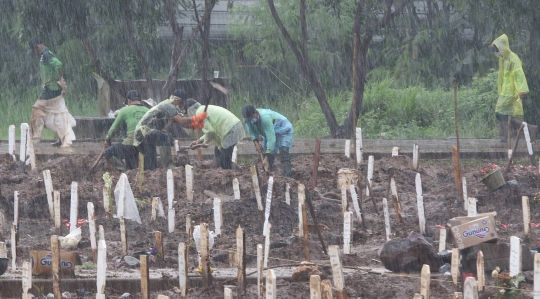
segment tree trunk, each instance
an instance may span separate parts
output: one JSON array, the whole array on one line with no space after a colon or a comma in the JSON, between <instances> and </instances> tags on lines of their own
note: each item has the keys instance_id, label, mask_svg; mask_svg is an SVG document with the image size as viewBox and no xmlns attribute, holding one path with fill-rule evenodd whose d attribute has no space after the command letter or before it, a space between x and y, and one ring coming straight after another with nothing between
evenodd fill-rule
<instances>
[{"instance_id":1,"label":"tree trunk","mask_svg":"<svg viewBox=\"0 0 540 299\"><path fill-rule=\"evenodd\" d=\"M179 58L181 53L181 49L183 36L184 26L179 26L178 22L176 21L175 8L172 0L164 0L165 8L167 14L167 18L172 29L174 36L174 42L172 50L170 64L170 68L169 73L171 73L174 78L177 78L179 70L179 65L175 63ZM158 102L162 100L161 97L168 97L170 94L162 94L158 101Z\"/></svg>"},{"instance_id":2,"label":"tree trunk","mask_svg":"<svg viewBox=\"0 0 540 299\"><path fill-rule=\"evenodd\" d=\"M209 91L207 87L209 84L207 83L208 79L209 67L208 67L210 56L210 43L209 39L210 35L210 32L211 14L206 20L203 25L203 30L201 31L202 43L202 76L201 74L203 90L202 88L201 98L206 99L209 97ZM205 7L210 5L208 0L205 0Z\"/></svg>"},{"instance_id":3,"label":"tree trunk","mask_svg":"<svg viewBox=\"0 0 540 299\"><path fill-rule=\"evenodd\" d=\"M100 62L92 45L88 38L89 37L80 37L81 42L85 47L90 58L94 69L93 71L103 78L108 84L111 89L121 94L125 94L128 90L121 89L120 84L111 77L109 73L101 69Z\"/></svg>"}]
</instances>

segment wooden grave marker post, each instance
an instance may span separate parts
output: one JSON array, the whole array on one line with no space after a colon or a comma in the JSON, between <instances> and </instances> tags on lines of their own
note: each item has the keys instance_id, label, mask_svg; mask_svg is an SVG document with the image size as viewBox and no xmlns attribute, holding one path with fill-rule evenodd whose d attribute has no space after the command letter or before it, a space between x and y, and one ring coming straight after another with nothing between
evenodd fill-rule
<instances>
[{"instance_id":1,"label":"wooden grave marker post","mask_svg":"<svg viewBox=\"0 0 540 299\"><path fill-rule=\"evenodd\" d=\"M522 271L522 252L521 243L519 238L515 236L511 236L510 239L510 253L509 268L510 276L515 276L521 273Z\"/></svg>"},{"instance_id":2,"label":"wooden grave marker post","mask_svg":"<svg viewBox=\"0 0 540 299\"><path fill-rule=\"evenodd\" d=\"M167 169L167 188L168 210L168 231L169 233L173 233L175 229L175 211L173 203L174 201L174 183L173 174L171 169ZM187 175L187 170L189 165L186 165L186 177ZM188 188L187 181L187 177L186 180L186 188ZM193 202L192 198L190 201Z\"/></svg>"},{"instance_id":3,"label":"wooden grave marker post","mask_svg":"<svg viewBox=\"0 0 540 299\"><path fill-rule=\"evenodd\" d=\"M145 255L141 255L140 258L140 269L141 291L141 299L149 299L150 297L149 284L149 270L147 261L149 256Z\"/></svg>"},{"instance_id":4,"label":"wooden grave marker post","mask_svg":"<svg viewBox=\"0 0 540 299\"><path fill-rule=\"evenodd\" d=\"M302 211L303 229L304 233L303 237L303 241L305 257L308 262L312 259L310 259L309 240L309 233L308 226L307 211L306 204L302 204Z\"/></svg>"},{"instance_id":5,"label":"wooden grave marker post","mask_svg":"<svg viewBox=\"0 0 540 299\"><path fill-rule=\"evenodd\" d=\"M8 152L12 157L14 162L16 162L15 151L15 124L14 126L13 124L8 127Z\"/></svg>"},{"instance_id":6,"label":"wooden grave marker post","mask_svg":"<svg viewBox=\"0 0 540 299\"><path fill-rule=\"evenodd\" d=\"M414 144L413 147L413 159L412 164L413 162L413 168L414 170L418 170L419 164L419 148L418 144Z\"/></svg>"},{"instance_id":7,"label":"wooden grave marker post","mask_svg":"<svg viewBox=\"0 0 540 299\"><path fill-rule=\"evenodd\" d=\"M263 264L265 268L267 267L268 263L269 251L270 247L270 243L271 227L272 227L270 222L269 224L268 222L267 229L265 236L264 255L264 262Z\"/></svg>"},{"instance_id":8,"label":"wooden grave marker post","mask_svg":"<svg viewBox=\"0 0 540 299\"><path fill-rule=\"evenodd\" d=\"M215 234L217 235L221 235L221 228L223 224L222 207L222 200L219 198L215 197L213 203L214 216Z\"/></svg>"},{"instance_id":9,"label":"wooden grave marker post","mask_svg":"<svg viewBox=\"0 0 540 299\"><path fill-rule=\"evenodd\" d=\"M51 235L51 242L52 264L53 291L54 297L56 299L62 299L61 282L61 270L60 249L60 245L59 240L57 235Z\"/></svg>"},{"instance_id":10,"label":"wooden grave marker post","mask_svg":"<svg viewBox=\"0 0 540 299\"><path fill-rule=\"evenodd\" d=\"M392 157L395 157L399 155L399 147L393 147L392 150Z\"/></svg>"},{"instance_id":11,"label":"wooden grave marker post","mask_svg":"<svg viewBox=\"0 0 540 299\"><path fill-rule=\"evenodd\" d=\"M231 158L231 162L233 163L237 163L237 156L238 150L236 144L233 148L233 150Z\"/></svg>"},{"instance_id":12,"label":"wooden grave marker post","mask_svg":"<svg viewBox=\"0 0 540 299\"><path fill-rule=\"evenodd\" d=\"M478 291L482 291L484 290L485 282L485 273L484 260L484 256L482 251L477 252L477 261L476 263L477 265Z\"/></svg>"},{"instance_id":13,"label":"wooden grave marker post","mask_svg":"<svg viewBox=\"0 0 540 299\"><path fill-rule=\"evenodd\" d=\"M30 299L33 297L30 293L29 295L28 292L32 287L32 268L30 262L27 261L23 263L22 268L22 288L23 292L22 297L24 299Z\"/></svg>"},{"instance_id":14,"label":"wooden grave marker post","mask_svg":"<svg viewBox=\"0 0 540 299\"><path fill-rule=\"evenodd\" d=\"M54 213L54 217L55 233L58 235L62 235L61 230L61 200L59 191L53 191L53 195Z\"/></svg>"},{"instance_id":15,"label":"wooden grave marker post","mask_svg":"<svg viewBox=\"0 0 540 299\"><path fill-rule=\"evenodd\" d=\"M439 229L439 244L438 251L441 252L445 250L446 250L446 244L447 232L445 227L443 227Z\"/></svg>"},{"instance_id":16,"label":"wooden grave marker post","mask_svg":"<svg viewBox=\"0 0 540 299\"><path fill-rule=\"evenodd\" d=\"M163 236L161 232L160 231L156 231L154 232L155 240L155 245L157 253L160 255L161 259L165 260L164 259L164 247Z\"/></svg>"},{"instance_id":17,"label":"wooden grave marker post","mask_svg":"<svg viewBox=\"0 0 540 299\"><path fill-rule=\"evenodd\" d=\"M126 256L127 254L127 237L126 233L125 220L123 216L121 216L119 217L120 225L120 233L122 248L122 256Z\"/></svg>"},{"instance_id":18,"label":"wooden grave marker post","mask_svg":"<svg viewBox=\"0 0 540 299\"><path fill-rule=\"evenodd\" d=\"M467 207L468 207L467 212L467 216L469 217L473 217L478 215L477 210L477 199L472 197L469 197Z\"/></svg>"},{"instance_id":19,"label":"wooden grave marker post","mask_svg":"<svg viewBox=\"0 0 540 299\"><path fill-rule=\"evenodd\" d=\"M20 162L21 172L25 172L25 170L26 158L28 153L27 149L28 143L27 145L28 139L27 137L28 133L28 128L29 128L27 123L21 123L20 128L20 154L19 158Z\"/></svg>"},{"instance_id":20,"label":"wooden grave marker post","mask_svg":"<svg viewBox=\"0 0 540 299\"><path fill-rule=\"evenodd\" d=\"M210 271L209 248L209 237L208 224L204 223L200 223L200 233L201 237L200 239L201 255L202 277L203 287L208 288L212 283L212 277Z\"/></svg>"},{"instance_id":21,"label":"wooden grave marker post","mask_svg":"<svg viewBox=\"0 0 540 299\"><path fill-rule=\"evenodd\" d=\"M107 186L103 186L102 197L103 195L103 203L104 209L106 213L110 213L110 202L109 193L109 189Z\"/></svg>"},{"instance_id":22,"label":"wooden grave marker post","mask_svg":"<svg viewBox=\"0 0 540 299\"><path fill-rule=\"evenodd\" d=\"M257 278L258 294L258 298L261 299L263 296L263 283L262 276L264 265L264 261L263 248L262 244L257 244Z\"/></svg>"},{"instance_id":23,"label":"wooden grave marker post","mask_svg":"<svg viewBox=\"0 0 540 299\"><path fill-rule=\"evenodd\" d=\"M452 248L451 261L451 274L453 282L456 286L458 283L458 278L460 274L459 272L460 256L459 249L457 248Z\"/></svg>"},{"instance_id":24,"label":"wooden grave marker post","mask_svg":"<svg viewBox=\"0 0 540 299\"><path fill-rule=\"evenodd\" d=\"M43 171L44 183L46 191L48 205L51 218L54 222L54 217L53 196L53 188L52 179L51 175L50 170L45 170Z\"/></svg>"},{"instance_id":25,"label":"wooden grave marker post","mask_svg":"<svg viewBox=\"0 0 540 299\"><path fill-rule=\"evenodd\" d=\"M358 166L363 160L363 153L362 155L363 149L362 132L361 128L356 128L355 141L355 150L356 162Z\"/></svg>"},{"instance_id":26,"label":"wooden grave marker post","mask_svg":"<svg viewBox=\"0 0 540 299\"><path fill-rule=\"evenodd\" d=\"M287 183L286 182L285 199L286 204L290 205L290 185L291 184Z\"/></svg>"},{"instance_id":27,"label":"wooden grave marker post","mask_svg":"<svg viewBox=\"0 0 540 299\"><path fill-rule=\"evenodd\" d=\"M373 177L374 160L374 156L373 155L369 155L368 158L368 163L367 178L368 182L370 185L371 187L371 181ZM370 191L369 193L370 188L366 188L366 196L370 196ZM353 201L354 203L354 200Z\"/></svg>"},{"instance_id":28,"label":"wooden grave marker post","mask_svg":"<svg viewBox=\"0 0 540 299\"><path fill-rule=\"evenodd\" d=\"M463 298L466 299L478 299L478 286L476 281L474 277L467 277L465 281L464 286Z\"/></svg>"},{"instance_id":29,"label":"wooden grave marker post","mask_svg":"<svg viewBox=\"0 0 540 299\"><path fill-rule=\"evenodd\" d=\"M13 225L15 226L16 238L17 242L19 240L18 236L19 220L19 199L18 197L19 193L18 191L14 191L14 203L13 212L14 216Z\"/></svg>"},{"instance_id":30,"label":"wooden grave marker post","mask_svg":"<svg viewBox=\"0 0 540 299\"><path fill-rule=\"evenodd\" d=\"M180 293L181 299L185 299L186 298L187 290L188 278L187 274L188 272L188 263L186 247L184 243L179 243L178 250L178 258L179 264L178 262L179 272L179 283Z\"/></svg>"},{"instance_id":31,"label":"wooden grave marker post","mask_svg":"<svg viewBox=\"0 0 540 299\"><path fill-rule=\"evenodd\" d=\"M92 202L88 202L87 205L88 217L89 227L90 237L92 252L92 259L94 264L98 263L97 262L97 251L96 228L94 206Z\"/></svg>"},{"instance_id":32,"label":"wooden grave marker post","mask_svg":"<svg viewBox=\"0 0 540 299\"><path fill-rule=\"evenodd\" d=\"M240 194L239 181L237 178L234 178L233 181L233 191L235 200L240 200L241 196Z\"/></svg>"},{"instance_id":33,"label":"wooden grave marker post","mask_svg":"<svg viewBox=\"0 0 540 299\"><path fill-rule=\"evenodd\" d=\"M423 297L425 299L429 299L430 297L430 269L429 265L425 264L424 264L421 271L421 276L420 293Z\"/></svg>"},{"instance_id":34,"label":"wooden grave marker post","mask_svg":"<svg viewBox=\"0 0 540 299\"><path fill-rule=\"evenodd\" d=\"M241 227L239 226L236 231L237 254L236 255L237 277L237 281L238 291L240 295L244 294L246 290L246 256L245 235Z\"/></svg>"},{"instance_id":35,"label":"wooden grave marker post","mask_svg":"<svg viewBox=\"0 0 540 299\"><path fill-rule=\"evenodd\" d=\"M391 231L389 214L388 207L387 199L385 198L383 198L383 211L385 223L385 233L386 241L389 241L390 239Z\"/></svg>"},{"instance_id":36,"label":"wooden grave marker post","mask_svg":"<svg viewBox=\"0 0 540 299\"><path fill-rule=\"evenodd\" d=\"M72 182L71 185L71 196L70 217L70 232L74 231L77 227L78 211L78 183L76 182Z\"/></svg>"},{"instance_id":37,"label":"wooden grave marker post","mask_svg":"<svg viewBox=\"0 0 540 299\"><path fill-rule=\"evenodd\" d=\"M352 212L345 212L343 215L344 221L344 226L343 239L344 243L343 248L343 253L346 254L350 254L351 252L351 243L352 221Z\"/></svg>"},{"instance_id":38,"label":"wooden grave marker post","mask_svg":"<svg viewBox=\"0 0 540 299\"><path fill-rule=\"evenodd\" d=\"M342 213L345 213L347 210L348 205L347 192L347 188L345 185L341 185L341 195L342 209Z\"/></svg>"},{"instance_id":39,"label":"wooden grave marker post","mask_svg":"<svg viewBox=\"0 0 540 299\"><path fill-rule=\"evenodd\" d=\"M265 217L263 228L263 236L266 236L267 226L269 222L269 218L271 209L272 196L273 182L273 178L271 175L268 180L267 193L265 204L265 209L264 213Z\"/></svg>"},{"instance_id":40,"label":"wooden grave marker post","mask_svg":"<svg viewBox=\"0 0 540 299\"><path fill-rule=\"evenodd\" d=\"M462 177L462 181L463 197L463 206L465 211L468 211L468 195L467 186L466 177Z\"/></svg>"},{"instance_id":41,"label":"wooden grave marker post","mask_svg":"<svg viewBox=\"0 0 540 299\"><path fill-rule=\"evenodd\" d=\"M399 201L396 184L395 179L392 177L390 181L391 196L395 212L399 223L403 222L401 214L401 210L402 210L400 201Z\"/></svg>"},{"instance_id":42,"label":"wooden grave marker post","mask_svg":"<svg viewBox=\"0 0 540 299\"><path fill-rule=\"evenodd\" d=\"M230 288L226 287L224 287L224 299L233 299L232 290Z\"/></svg>"},{"instance_id":43,"label":"wooden grave marker post","mask_svg":"<svg viewBox=\"0 0 540 299\"><path fill-rule=\"evenodd\" d=\"M158 202L158 197L152 197L151 212L151 220L152 222L156 220L157 216Z\"/></svg>"},{"instance_id":44,"label":"wooden grave marker post","mask_svg":"<svg viewBox=\"0 0 540 299\"><path fill-rule=\"evenodd\" d=\"M334 286L336 290L337 299L347 299L347 295L345 290L343 270L339 256L339 247L336 245L330 245L329 248L330 261L332 269Z\"/></svg>"},{"instance_id":45,"label":"wooden grave marker post","mask_svg":"<svg viewBox=\"0 0 540 299\"><path fill-rule=\"evenodd\" d=\"M11 227L11 249L12 267L12 271L14 271L17 269L17 265L16 261L17 257L16 250L17 243L16 238L16 228L14 224L12 224Z\"/></svg>"},{"instance_id":46,"label":"wooden grave marker post","mask_svg":"<svg viewBox=\"0 0 540 299\"><path fill-rule=\"evenodd\" d=\"M344 155L348 158L350 158L350 153L351 141L352 140L348 139L346 141L345 139L344 151Z\"/></svg>"},{"instance_id":47,"label":"wooden grave marker post","mask_svg":"<svg viewBox=\"0 0 540 299\"><path fill-rule=\"evenodd\" d=\"M419 221L420 232L423 236L425 233L425 217L424 210L423 197L421 180L420 173L417 173L416 176L415 183L416 181L417 202Z\"/></svg>"},{"instance_id":48,"label":"wooden grave marker post","mask_svg":"<svg viewBox=\"0 0 540 299\"><path fill-rule=\"evenodd\" d=\"M303 226L303 219L302 206L304 205L306 196L305 195L305 188L303 184L299 184L298 187L298 215L299 219L298 228L298 235L299 237L303 237L304 233Z\"/></svg>"},{"instance_id":49,"label":"wooden grave marker post","mask_svg":"<svg viewBox=\"0 0 540 299\"><path fill-rule=\"evenodd\" d=\"M530 234L529 236L530 230L530 214L529 197L527 196L522 196L522 209L523 213L524 233L525 237L529 242L530 240Z\"/></svg>"},{"instance_id":50,"label":"wooden grave marker post","mask_svg":"<svg viewBox=\"0 0 540 299\"><path fill-rule=\"evenodd\" d=\"M185 165L186 185L186 193L188 201L193 202L194 198L193 183L194 183L193 166L189 165Z\"/></svg>"},{"instance_id":51,"label":"wooden grave marker post","mask_svg":"<svg viewBox=\"0 0 540 299\"><path fill-rule=\"evenodd\" d=\"M540 253L536 253L534 256L534 287L533 285L534 291L534 299L540 299Z\"/></svg>"},{"instance_id":52,"label":"wooden grave marker post","mask_svg":"<svg viewBox=\"0 0 540 299\"><path fill-rule=\"evenodd\" d=\"M277 292L276 287L277 289L276 282L276 276L274 270L270 269L271 270L267 270L266 279L266 299L277 299Z\"/></svg>"},{"instance_id":53,"label":"wooden grave marker post","mask_svg":"<svg viewBox=\"0 0 540 299\"><path fill-rule=\"evenodd\" d=\"M321 279L319 275L311 275L310 278L309 282L310 284L310 299L322 299L321 288Z\"/></svg>"},{"instance_id":54,"label":"wooden grave marker post","mask_svg":"<svg viewBox=\"0 0 540 299\"><path fill-rule=\"evenodd\" d=\"M350 185L349 188L353 205L357 218L358 222L362 225L362 215L358 201L356 190L354 185Z\"/></svg>"},{"instance_id":55,"label":"wooden grave marker post","mask_svg":"<svg viewBox=\"0 0 540 299\"><path fill-rule=\"evenodd\" d=\"M104 239L100 239L98 245L98 252L97 273L97 277L96 282L97 284L97 288L96 292L97 294L96 299L105 299L106 274L107 261L106 260L107 252L107 248L106 243ZM102 227L100 224L100 232Z\"/></svg>"},{"instance_id":56,"label":"wooden grave marker post","mask_svg":"<svg viewBox=\"0 0 540 299\"><path fill-rule=\"evenodd\" d=\"M262 212L263 210L262 199L259 184L259 183L256 165L252 165L250 169L251 171L253 188L254 190L257 202L258 210Z\"/></svg>"}]
</instances>

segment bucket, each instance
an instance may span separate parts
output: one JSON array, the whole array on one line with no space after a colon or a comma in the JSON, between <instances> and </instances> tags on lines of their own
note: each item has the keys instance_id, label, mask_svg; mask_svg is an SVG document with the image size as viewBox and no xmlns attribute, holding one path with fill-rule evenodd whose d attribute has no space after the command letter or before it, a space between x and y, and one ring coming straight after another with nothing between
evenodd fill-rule
<instances>
[{"instance_id":1,"label":"bucket","mask_svg":"<svg viewBox=\"0 0 540 299\"><path fill-rule=\"evenodd\" d=\"M495 191L506 183L502 174L500 168L498 168L487 175L483 178L481 180L488 188L491 191Z\"/></svg>"},{"instance_id":2,"label":"bucket","mask_svg":"<svg viewBox=\"0 0 540 299\"><path fill-rule=\"evenodd\" d=\"M345 185L348 189L350 185L355 185L359 177L359 171L354 169L350 169L344 168L338 171L338 189L341 189L341 185Z\"/></svg>"}]
</instances>

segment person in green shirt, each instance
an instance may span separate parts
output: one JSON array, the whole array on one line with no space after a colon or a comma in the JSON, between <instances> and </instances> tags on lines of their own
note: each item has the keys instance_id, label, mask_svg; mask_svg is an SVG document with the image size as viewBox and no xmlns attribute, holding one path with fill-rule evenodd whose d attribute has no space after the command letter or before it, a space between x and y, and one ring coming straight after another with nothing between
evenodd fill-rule
<instances>
[{"instance_id":1,"label":"person in green shirt","mask_svg":"<svg viewBox=\"0 0 540 299\"><path fill-rule=\"evenodd\" d=\"M69 147L75 138L75 135L72 129L76 124L75 120L66 107L63 96L66 92L67 86L62 73L62 64L49 49L42 44L39 38L34 38L29 41L27 54L33 54L39 57L39 63L41 82L42 82L40 95L32 108L32 113L30 121L31 135L34 142L40 142L44 127L53 131L58 139L52 146Z\"/></svg>"},{"instance_id":2,"label":"person in green shirt","mask_svg":"<svg viewBox=\"0 0 540 299\"><path fill-rule=\"evenodd\" d=\"M175 122L185 127L190 127L194 129L203 129L204 123L207 113L203 111L195 116L191 117L183 117L179 112L184 106L184 102L187 98L185 91L181 89L176 89L172 94L170 98L161 102L148 111L141 119L135 128L134 141L133 145L144 155L144 170L152 170L157 168L157 155L156 146L162 147L161 156L161 164L163 168L173 168L172 159L171 147L174 146L174 141L171 133L166 131L173 122Z\"/></svg>"},{"instance_id":3,"label":"person in green shirt","mask_svg":"<svg viewBox=\"0 0 540 299\"><path fill-rule=\"evenodd\" d=\"M189 146L194 146L198 144L207 144L211 143L215 145L214 152L215 157L219 162L219 166L223 169L232 169L232 155L234 147L244 136L244 130L241 121L232 113L228 110L222 107L208 104L207 115L202 131L204 135L197 140L193 141ZM187 116L193 116L203 112L205 107L193 99L187 99L185 106L188 107L187 112Z\"/></svg>"},{"instance_id":4,"label":"person in green shirt","mask_svg":"<svg viewBox=\"0 0 540 299\"><path fill-rule=\"evenodd\" d=\"M253 141L257 151L264 154L263 165L267 165L271 170L274 160L274 156L279 148L285 177L292 177L290 151L292 144L293 127L286 117L276 112L269 109L256 108L252 105L248 104L242 108L242 113L247 130ZM258 141L262 136L262 144Z\"/></svg>"},{"instance_id":5,"label":"person in green shirt","mask_svg":"<svg viewBox=\"0 0 540 299\"><path fill-rule=\"evenodd\" d=\"M130 90L126 95L126 106L120 109L115 120L106 134L104 143L105 149L103 156L107 159L107 161L116 167L119 171L124 172L129 169L136 169L138 166L138 153L137 148L133 146L134 132L137 124L149 109L144 106L141 101L141 95L139 91L135 90ZM111 138L114 132L124 123L126 126L126 136L122 143L111 144ZM122 160L125 159L125 165Z\"/></svg>"}]
</instances>

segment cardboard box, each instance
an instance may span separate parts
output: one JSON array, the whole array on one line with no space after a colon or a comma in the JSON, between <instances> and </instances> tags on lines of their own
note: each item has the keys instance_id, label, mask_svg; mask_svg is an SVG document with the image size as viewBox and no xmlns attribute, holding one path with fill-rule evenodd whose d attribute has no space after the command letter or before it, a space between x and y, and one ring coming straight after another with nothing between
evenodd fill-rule
<instances>
[{"instance_id":1,"label":"cardboard box","mask_svg":"<svg viewBox=\"0 0 540 299\"><path fill-rule=\"evenodd\" d=\"M498 237L495 227L494 217L496 212L479 214L473 217L456 217L449 220L448 225L452 234L455 246L459 249L463 249L478 244L492 240L497 239Z\"/></svg>"},{"instance_id":2,"label":"cardboard box","mask_svg":"<svg viewBox=\"0 0 540 299\"><path fill-rule=\"evenodd\" d=\"M52 275L52 255L51 251L31 251L32 275ZM80 258L77 252L60 252L61 266L61 271L63 275L74 275L75 266L81 264Z\"/></svg>"}]
</instances>

